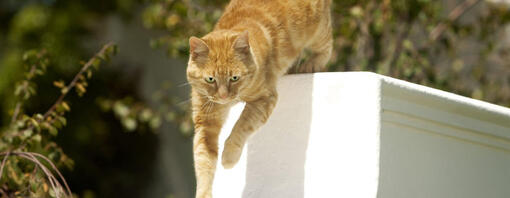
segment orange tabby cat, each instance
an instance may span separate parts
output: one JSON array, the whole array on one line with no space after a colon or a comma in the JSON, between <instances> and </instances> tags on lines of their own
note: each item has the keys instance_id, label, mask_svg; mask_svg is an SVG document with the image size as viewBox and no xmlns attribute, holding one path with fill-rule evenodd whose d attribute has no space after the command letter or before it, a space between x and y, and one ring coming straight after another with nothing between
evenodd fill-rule
<instances>
[{"instance_id":1,"label":"orange tabby cat","mask_svg":"<svg viewBox=\"0 0 510 198\"><path fill-rule=\"evenodd\" d=\"M248 137L269 119L277 100L276 83L279 78L284 75L297 59L304 49L310 50L311 54L307 61L301 66L301 72L322 71L329 60L332 48L332 38L330 16L330 0L232 0L228 5L224 13L216 25L213 31L201 38L191 37L189 41L190 47L190 57L187 70L187 78L192 87L192 102L193 120L195 124L194 151L195 168L197 183L197 198L211 197L213 179L216 167L218 152L218 136L230 107L237 102L245 100L246 106L225 143L222 158L222 165L226 168L232 168L238 161Z\"/></svg>"}]
</instances>

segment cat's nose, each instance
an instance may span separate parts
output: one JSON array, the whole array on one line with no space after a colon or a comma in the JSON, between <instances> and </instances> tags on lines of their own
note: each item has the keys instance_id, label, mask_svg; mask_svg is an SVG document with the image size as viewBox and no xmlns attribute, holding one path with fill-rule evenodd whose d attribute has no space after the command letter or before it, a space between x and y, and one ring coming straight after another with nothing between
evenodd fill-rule
<instances>
[{"instance_id":1,"label":"cat's nose","mask_svg":"<svg viewBox=\"0 0 510 198\"><path fill-rule=\"evenodd\" d=\"M220 93L219 96L221 99L227 99L228 97L228 93L224 92L222 93Z\"/></svg>"},{"instance_id":2,"label":"cat's nose","mask_svg":"<svg viewBox=\"0 0 510 198\"><path fill-rule=\"evenodd\" d=\"M220 86L218 92L218 96L222 99L227 99L228 97L228 91L226 87L224 86Z\"/></svg>"}]
</instances>

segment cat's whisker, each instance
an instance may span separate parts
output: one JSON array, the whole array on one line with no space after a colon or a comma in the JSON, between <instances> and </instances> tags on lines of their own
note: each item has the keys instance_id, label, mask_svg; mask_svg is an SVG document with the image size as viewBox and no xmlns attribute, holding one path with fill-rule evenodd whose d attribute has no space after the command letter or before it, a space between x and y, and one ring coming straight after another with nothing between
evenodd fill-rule
<instances>
[{"instance_id":1,"label":"cat's whisker","mask_svg":"<svg viewBox=\"0 0 510 198\"><path fill-rule=\"evenodd\" d=\"M215 104L216 103L212 103L210 108L209 109L209 113L210 113L212 109L213 111L213 108ZM215 115L215 114L214 113L214 115Z\"/></svg>"},{"instance_id":2,"label":"cat's whisker","mask_svg":"<svg viewBox=\"0 0 510 198\"><path fill-rule=\"evenodd\" d=\"M203 108L206 108L209 104L210 106L211 101L206 101L208 102L204 103Z\"/></svg>"},{"instance_id":3,"label":"cat's whisker","mask_svg":"<svg viewBox=\"0 0 510 198\"><path fill-rule=\"evenodd\" d=\"M177 103L176 105L180 105L178 106L191 102L192 100L192 98L188 98L190 99L187 99L183 101ZM210 99L210 97L208 96L200 96L200 98L205 98Z\"/></svg>"},{"instance_id":4,"label":"cat's whisker","mask_svg":"<svg viewBox=\"0 0 510 198\"><path fill-rule=\"evenodd\" d=\"M191 102L192 98L185 100L181 102L178 102L176 105L180 106L185 104Z\"/></svg>"},{"instance_id":5,"label":"cat's whisker","mask_svg":"<svg viewBox=\"0 0 510 198\"><path fill-rule=\"evenodd\" d=\"M202 104L201 108L200 106L200 111L204 110L205 108L205 106L206 108L209 103L209 101L205 102L207 103Z\"/></svg>"},{"instance_id":6,"label":"cat's whisker","mask_svg":"<svg viewBox=\"0 0 510 198\"><path fill-rule=\"evenodd\" d=\"M188 86L192 83L188 82L184 82L184 83L179 84L175 87L181 87Z\"/></svg>"},{"instance_id":7,"label":"cat's whisker","mask_svg":"<svg viewBox=\"0 0 510 198\"><path fill-rule=\"evenodd\" d=\"M206 109L205 114L208 119L210 115L209 113L211 112L213 105L214 107L214 102L208 102L209 104L207 108Z\"/></svg>"}]
</instances>

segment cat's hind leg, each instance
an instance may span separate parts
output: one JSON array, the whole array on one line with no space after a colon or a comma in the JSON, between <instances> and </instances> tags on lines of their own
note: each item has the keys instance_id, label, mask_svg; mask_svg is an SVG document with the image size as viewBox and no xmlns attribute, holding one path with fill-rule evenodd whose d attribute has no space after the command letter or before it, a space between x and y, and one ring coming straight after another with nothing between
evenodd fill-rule
<instances>
[{"instance_id":1,"label":"cat's hind leg","mask_svg":"<svg viewBox=\"0 0 510 198\"><path fill-rule=\"evenodd\" d=\"M306 49L311 52L303 64L299 66L299 73L303 73L320 72L326 71L326 66L331 56L333 44L332 34L330 25L318 30L316 38L312 42Z\"/></svg>"}]
</instances>

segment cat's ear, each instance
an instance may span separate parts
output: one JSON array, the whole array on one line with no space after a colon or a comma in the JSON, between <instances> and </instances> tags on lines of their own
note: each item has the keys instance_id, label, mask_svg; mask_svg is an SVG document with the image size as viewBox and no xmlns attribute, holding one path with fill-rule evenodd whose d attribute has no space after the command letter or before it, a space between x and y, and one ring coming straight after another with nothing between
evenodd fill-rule
<instances>
[{"instance_id":1,"label":"cat's ear","mask_svg":"<svg viewBox=\"0 0 510 198\"><path fill-rule=\"evenodd\" d=\"M209 47L207 45L202 39L192 36L189 40L191 61L192 60L195 61L202 61L207 59L209 51Z\"/></svg>"},{"instance_id":2,"label":"cat's ear","mask_svg":"<svg viewBox=\"0 0 510 198\"><path fill-rule=\"evenodd\" d=\"M249 36L248 31L243 31L245 32L240 33L237 37L233 44L233 47L235 51L237 54L242 56L245 58L249 57L251 55L250 52Z\"/></svg>"}]
</instances>

